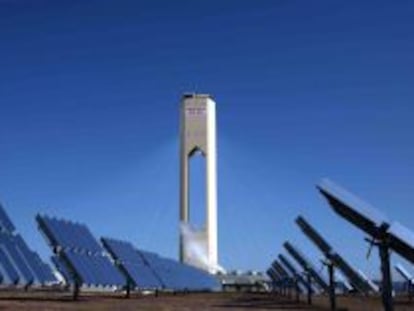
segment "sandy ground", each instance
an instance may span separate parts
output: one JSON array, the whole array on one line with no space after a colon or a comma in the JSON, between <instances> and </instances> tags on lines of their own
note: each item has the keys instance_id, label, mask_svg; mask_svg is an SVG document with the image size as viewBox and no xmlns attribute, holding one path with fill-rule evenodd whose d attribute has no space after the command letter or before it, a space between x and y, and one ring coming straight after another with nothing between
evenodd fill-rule
<instances>
[{"instance_id":1,"label":"sandy ground","mask_svg":"<svg viewBox=\"0 0 414 311\"><path fill-rule=\"evenodd\" d=\"M176 294L162 294L156 297L152 295L144 296L133 296L128 300L119 295L107 295L103 296L82 294L78 301L72 301L69 293L56 293L34 292L27 293L19 292L0 292L0 310L107 310L145 310L163 311L190 310L243 311L260 310L329 310L327 297L314 297L314 302L312 306L307 306L303 297L301 303L296 303L294 299L268 294L225 293ZM377 310L382 310L379 298L345 297L338 297L338 310L372 311ZM405 298L400 298L396 303L395 311L414 310L414 302L410 302Z\"/></svg>"}]
</instances>

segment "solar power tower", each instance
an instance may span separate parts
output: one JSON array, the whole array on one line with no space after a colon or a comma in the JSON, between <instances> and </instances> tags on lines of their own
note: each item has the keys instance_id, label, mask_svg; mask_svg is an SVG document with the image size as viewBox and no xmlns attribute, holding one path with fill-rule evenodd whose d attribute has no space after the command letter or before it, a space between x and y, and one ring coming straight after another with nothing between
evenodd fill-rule
<instances>
[{"instance_id":1,"label":"solar power tower","mask_svg":"<svg viewBox=\"0 0 414 311\"><path fill-rule=\"evenodd\" d=\"M381 212L362 200L328 179L324 179L317 185L317 189L327 200L332 209L339 215L370 236L369 243L378 247L381 262L382 282L382 299L385 311L393 311L392 283L390 264L390 249L414 264L414 233L400 224L396 222L391 223Z\"/></svg>"},{"instance_id":2,"label":"solar power tower","mask_svg":"<svg viewBox=\"0 0 414 311\"><path fill-rule=\"evenodd\" d=\"M73 298L77 299L79 293L80 287L85 287L91 289L111 289L115 288L122 289L126 286L126 280L118 269L114 266L109 257L102 247L93 236L86 225L65 220L45 216L37 215L36 220L41 231L55 255L53 262L59 261L57 268L65 274L69 276L67 280L69 284L73 284Z\"/></svg>"},{"instance_id":3,"label":"solar power tower","mask_svg":"<svg viewBox=\"0 0 414 311\"><path fill-rule=\"evenodd\" d=\"M39 286L51 284L57 281L52 271L48 265L42 261L38 254L30 249L20 235L16 233L15 227L2 206L0 204L0 283L4 286L14 286L26 288L32 285Z\"/></svg>"},{"instance_id":4,"label":"solar power tower","mask_svg":"<svg viewBox=\"0 0 414 311\"><path fill-rule=\"evenodd\" d=\"M300 228L303 232L318 248L325 256L325 263L328 269L329 280L330 284L330 292L331 311L336 309L335 287L336 287L335 277L335 273L334 268L337 266L348 279L355 289L365 294L369 292L370 287L347 262L338 254L337 254L324 238L301 216L298 216L295 221Z\"/></svg>"},{"instance_id":5,"label":"solar power tower","mask_svg":"<svg viewBox=\"0 0 414 311\"><path fill-rule=\"evenodd\" d=\"M214 274L218 266L217 223L217 172L216 159L217 155L216 146L216 112L215 103L209 95L197 94L185 94L182 99L181 108L180 133L180 223L186 225L191 223L191 218L189 200L190 191L189 174L189 159L197 153L200 153L206 158L206 220L205 227L192 230L192 241L188 241L189 237L184 235L182 229L180 232L180 238L179 255L180 261L209 271ZM191 251L190 243L194 243L194 240L206 258L197 258L200 256Z\"/></svg>"}]
</instances>

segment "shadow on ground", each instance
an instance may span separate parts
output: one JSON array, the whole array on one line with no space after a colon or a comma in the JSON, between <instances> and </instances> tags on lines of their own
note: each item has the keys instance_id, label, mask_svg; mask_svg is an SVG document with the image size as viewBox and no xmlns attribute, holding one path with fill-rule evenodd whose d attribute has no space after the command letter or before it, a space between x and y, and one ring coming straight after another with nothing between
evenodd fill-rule
<instances>
[{"instance_id":1,"label":"shadow on ground","mask_svg":"<svg viewBox=\"0 0 414 311\"><path fill-rule=\"evenodd\" d=\"M213 306L219 308L240 309L249 309L288 310L326 310L326 308L306 304L305 302L297 302L291 299L283 297L272 297L267 296L257 297L251 297L245 298L243 297L237 298L225 303Z\"/></svg>"}]
</instances>

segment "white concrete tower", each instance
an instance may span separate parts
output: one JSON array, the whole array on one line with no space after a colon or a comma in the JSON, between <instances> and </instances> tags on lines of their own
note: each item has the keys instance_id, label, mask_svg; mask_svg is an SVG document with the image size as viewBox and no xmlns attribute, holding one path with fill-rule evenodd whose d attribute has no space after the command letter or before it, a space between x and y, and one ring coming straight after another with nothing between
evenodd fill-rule
<instances>
[{"instance_id":1,"label":"white concrete tower","mask_svg":"<svg viewBox=\"0 0 414 311\"><path fill-rule=\"evenodd\" d=\"M216 270L218 258L217 243L217 191L216 140L216 122L215 103L209 95L195 94L185 94L182 99L181 107L180 146L180 219L182 227L180 231L180 261L196 266L214 273ZM187 232L183 231L183 226L189 225L190 220L189 191L189 160L196 152L201 152L205 159L206 163L206 223L204 228L199 228L195 231ZM196 243L196 254L205 254L205 258L195 258L201 256L192 254L189 251L194 240ZM187 236L192 234L192 238Z\"/></svg>"}]
</instances>

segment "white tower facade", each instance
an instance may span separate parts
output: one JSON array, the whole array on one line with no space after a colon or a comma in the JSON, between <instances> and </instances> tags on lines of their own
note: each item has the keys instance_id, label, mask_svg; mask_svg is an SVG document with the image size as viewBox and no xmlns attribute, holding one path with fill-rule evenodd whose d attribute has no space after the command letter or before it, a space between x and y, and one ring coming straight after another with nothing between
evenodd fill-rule
<instances>
[{"instance_id":1,"label":"white tower facade","mask_svg":"<svg viewBox=\"0 0 414 311\"><path fill-rule=\"evenodd\" d=\"M213 273L216 272L218 257L217 232L217 169L216 160L217 156L216 141L216 110L215 103L209 95L197 94L187 94L182 97L181 108L180 143L180 221L182 227L180 231L180 261L190 264L209 271ZM206 222L204 228L190 229L183 229L183 226L187 228L190 224L189 187L189 159L197 152L201 152L205 159L206 163L206 169L205 173L206 183Z\"/></svg>"}]
</instances>

